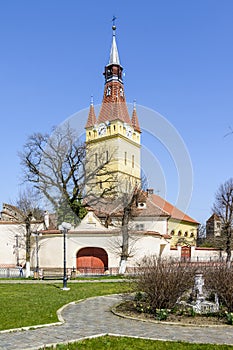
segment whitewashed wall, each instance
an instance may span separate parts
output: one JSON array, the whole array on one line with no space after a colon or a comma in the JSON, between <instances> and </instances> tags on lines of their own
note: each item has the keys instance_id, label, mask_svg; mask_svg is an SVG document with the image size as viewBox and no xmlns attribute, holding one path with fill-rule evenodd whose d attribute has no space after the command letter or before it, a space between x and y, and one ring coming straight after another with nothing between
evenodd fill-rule
<instances>
[{"instance_id":1,"label":"whitewashed wall","mask_svg":"<svg viewBox=\"0 0 233 350\"><path fill-rule=\"evenodd\" d=\"M98 247L102 248L107 252L109 267L118 267L120 258L112 248L115 244L118 236L118 242L122 238L115 233L110 233L106 228L101 232L92 232L83 234L76 232L67 235L67 267L71 268L76 267L76 257L77 253L81 248L90 247ZM16 266L17 261L16 242L16 235L19 235L19 246L18 251L20 264L25 262L25 226L19 224L7 223L0 223L0 266ZM146 255L155 255L165 257L171 257L178 260L181 256L181 246L176 249L170 249L170 244L165 240L159 236L153 235L143 235L134 237L138 238L134 241L134 256L129 259L128 266L132 266L137 265L140 260ZM63 268L63 234L51 235L39 237L39 267L54 267ZM201 248L191 247L191 261L211 261L218 260L220 256L217 250L209 248ZM32 239L32 257L31 262L32 268L36 266L36 260L35 239ZM163 220L157 224L161 225L160 228L164 225ZM226 253L222 252L222 257L226 258ZM38 229L38 226L33 228Z\"/></svg>"},{"instance_id":2,"label":"whitewashed wall","mask_svg":"<svg viewBox=\"0 0 233 350\"><path fill-rule=\"evenodd\" d=\"M219 260L222 255L222 258L226 259L226 252L222 252L220 256L220 251L216 249L210 248L192 247L191 253L191 257L192 261L214 261Z\"/></svg>"},{"instance_id":3,"label":"whitewashed wall","mask_svg":"<svg viewBox=\"0 0 233 350\"><path fill-rule=\"evenodd\" d=\"M18 254L19 264L25 265L26 248L25 237L26 232L25 225L23 224L12 223L0 222L0 266L12 266L12 267L17 265L17 256ZM32 224L32 232L40 229L44 226L41 224ZM34 249L33 237L31 243L32 254ZM18 242L18 248L17 245L17 240ZM18 238L15 237L18 236Z\"/></svg>"},{"instance_id":4,"label":"whitewashed wall","mask_svg":"<svg viewBox=\"0 0 233 350\"><path fill-rule=\"evenodd\" d=\"M19 258L20 262L25 261L25 248L24 250L25 244L24 239L25 231L25 227L22 225L9 223L9 224L0 223L0 266L6 265L11 266L16 266L17 262L16 234L17 236L18 234L18 243L20 247L18 249Z\"/></svg>"},{"instance_id":5,"label":"whitewashed wall","mask_svg":"<svg viewBox=\"0 0 233 350\"><path fill-rule=\"evenodd\" d=\"M162 234L167 234L167 220L163 218L150 218L150 220L146 219L148 220L139 217L139 218L133 220L130 225L131 225L132 229L138 230L137 229L137 225L143 225L143 230L146 231L153 231L158 232Z\"/></svg>"},{"instance_id":6,"label":"whitewashed wall","mask_svg":"<svg viewBox=\"0 0 233 350\"><path fill-rule=\"evenodd\" d=\"M67 268L76 268L76 259L77 253L81 248L90 247L98 247L102 248L107 252L109 268L119 266L119 255L113 247L116 245L116 241L120 241L121 237L117 235L105 234L94 235L92 234L84 234L84 235L72 233L67 235L66 244L66 252ZM128 265L131 266L137 265L140 260L146 255L160 255L162 252L162 256L169 255L170 249L170 245L158 236L144 236L138 236L133 239L130 244L134 256L128 259ZM60 235L44 236L39 240L39 261L40 267L51 267L63 268L63 236L61 233Z\"/></svg>"}]
</instances>

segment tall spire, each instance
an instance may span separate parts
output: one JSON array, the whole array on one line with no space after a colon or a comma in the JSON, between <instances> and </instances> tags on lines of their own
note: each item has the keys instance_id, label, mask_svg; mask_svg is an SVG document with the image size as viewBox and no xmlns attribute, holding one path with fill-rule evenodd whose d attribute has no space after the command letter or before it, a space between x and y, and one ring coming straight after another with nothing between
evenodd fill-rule
<instances>
[{"instance_id":1,"label":"tall spire","mask_svg":"<svg viewBox=\"0 0 233 350\"><path fill-rule=\"evenodd\" d=\"M98 123L109 121L118 120L131 125L131 120L128 111L126 103L122 75L123 68L120 64L120 62L116 42L115 33L116 29L115 22L116 17L113 17L113 24L112 28L113 32L112 44L109 63L105 68L104 74L105 78L105 83L104 94L100 111L98 118Z\"/></svg>"},{"instance_id":2,"label":"tall spire","mask_svg":"<svg viewBox=\"0 0 233 350\"><path fill-rule=\"evenodd\" d=\"M116 36L115 31L116 33L116 28L115 23L113 23L112 30L113 30L112 43L110 54L109 65L116 64L116 65L120 65L120 61L117 47L116 40ZM114 20L117 18L113 17L113 21Z\"/></svg>"}]
</instances>

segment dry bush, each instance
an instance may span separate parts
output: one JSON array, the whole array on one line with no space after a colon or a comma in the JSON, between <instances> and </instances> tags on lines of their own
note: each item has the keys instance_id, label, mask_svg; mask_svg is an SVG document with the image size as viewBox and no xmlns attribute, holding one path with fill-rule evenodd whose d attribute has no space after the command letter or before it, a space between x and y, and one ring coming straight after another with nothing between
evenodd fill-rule
<instances>
[{"instance_id":1,"label":"dry bush","mask_svg":"<svg viewBox=\"0 0 233 350\"><path fill-rule=\"evenodd\" d=\"M222 304L227 307L228 312L233 312L233 267L223 263L223 264L217 263L219 264L214 264L206 267L203 271L204 272L205 286L207 289L217 294Z\"/></svg>"},{"instance_id":2,"label":"dry bush","mask_svg":"<svg viewBox=\"0 0 233 350\"><path fill-rule=\"evenodd\" d=\"M165 259L159 259L154 256L144 258L140 266L136 290L141 293L142 292L147 305L151 312L156 312L156 309L172 309L175 305L178 299L182 294L193 286L194 280L195 268L191 265L192 264Z\"/></svg>"}]
</instances>

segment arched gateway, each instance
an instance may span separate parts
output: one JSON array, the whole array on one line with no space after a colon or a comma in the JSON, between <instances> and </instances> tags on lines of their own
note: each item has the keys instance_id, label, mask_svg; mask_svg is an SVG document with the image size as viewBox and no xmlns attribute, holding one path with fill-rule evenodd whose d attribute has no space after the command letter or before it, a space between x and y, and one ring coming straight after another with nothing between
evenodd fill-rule
<instances>
[{"instance_id":1,"label":"arched gateway","mask_svg":"<svg viewBox=\"0 0 233 350\"><path fill-rule=\"evenodd\" d=\"M103 274L108 268L108 257L107 253L104 249L96 247L87 247L79 250L76 257L76 263L77 271L84 273Z\"/></svg>"}]
</instances>

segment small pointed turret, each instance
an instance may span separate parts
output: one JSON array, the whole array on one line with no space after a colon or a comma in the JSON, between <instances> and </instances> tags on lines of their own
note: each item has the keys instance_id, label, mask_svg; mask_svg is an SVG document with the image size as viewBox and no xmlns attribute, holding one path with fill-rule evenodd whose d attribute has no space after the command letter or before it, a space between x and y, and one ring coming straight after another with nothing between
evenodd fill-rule
<instances>
[{"instance_id":1,"label":"small pointed turret","mask_svg":"<svg viewBox=\"0 0 233 350\"><path fill-rule=\"evenodd\" d=\"M136 110L136 102L134 99L133 110L132 117L131 121L134 129L136 131L141 132L139 124L139 122Z\"/></svg>"},{"instance_id":2,"label":"small pointed turret","mask_svg":"<svg viewBox=\"0 0 233 350\"><path fill-rule=\"evenodd\" d=\"M91 96L91 100L90 105L89 113L86 125L86 128L91 127L92 127L97 123L97 119L95 113L93 100L93 96Z\"/></svg>"}]
</instances>

